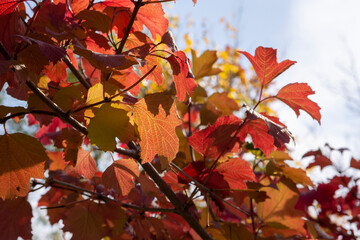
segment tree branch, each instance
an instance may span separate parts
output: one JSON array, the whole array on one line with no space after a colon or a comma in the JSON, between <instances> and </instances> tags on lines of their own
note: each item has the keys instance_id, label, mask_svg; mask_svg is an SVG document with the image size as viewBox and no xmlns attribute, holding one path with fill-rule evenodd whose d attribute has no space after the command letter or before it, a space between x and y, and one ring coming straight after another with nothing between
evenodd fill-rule
<instances>
[{"instance_id":1,"label":"tree branch","mask_svg":"<svg viewBox=\"0 0 360 240\"><path fill-rule=\"evenodd\" d=\"M85 78L84 77L75 67L70 61L68 57L66 56L61 59L64 61L64 62L69 68L74 75L84 87L88 90L91 86L90 82Z\"/></svg>"},{"instance_id":2,"label":"tree branch","mask_svg":"<svg viewBox=\"0 0 360 240\"><path fill-rule=\"evenodd\" d=\"M122 53L123 49L129 35L134 22L137 14L141 6L143 6L142 0L138 0L137 2L133 2L135 5L134 9L128 24L123 37L120 43L119 47L116 51L116 54L118 54Z\"/></svg>"}]
</instances>

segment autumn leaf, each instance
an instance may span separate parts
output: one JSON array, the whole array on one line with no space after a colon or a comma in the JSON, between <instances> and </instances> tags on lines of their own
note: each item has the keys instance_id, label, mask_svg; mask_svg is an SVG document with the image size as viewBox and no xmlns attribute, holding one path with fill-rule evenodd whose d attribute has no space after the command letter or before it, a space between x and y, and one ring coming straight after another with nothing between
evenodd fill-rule
<instances>
[{"instance_id":1,"label":"autumn leaf","mask_svg":"<svg viewBox=\"0 0 360 240\"><path fill-rule=\"evenodd\" d=\"M295 61L285 60L279 63L277 61L277 50L270 48L258 47L255 52L255 56L253 56L247 52L241 50L240 53L244 54L249 60L253 66L255 71L261 82L262 86L264 86L271 82L275 78L295 63Z\"/></svg>"},{"instance_id":2,"label":"autumn leaf","mask_svg":"<svg viewBox=\"0 0 360 240\"><path fill-rule=\"evenodd\" d=\"M175 157L178 150L179 141L176 135L175 128L182 123L181 122L178 117L176 111L173 101L170 96L165 95L161 93L157 93L146 96L134 105L134 120L138 127L140 136L140 146L142 150L140 155L144 163L152 161L156 154L161 158L161 157L165 158L170 163Z\"/></svg>"},{"instance_id":3,"label":"autumn leaf","mask_svg":"<svg viewBox=\"0 0 360 240\"><path fill-rule=\"evenodd\" d=\"M222 92L224 93L215 93L211 95L208 99L208 102L210 102L215 105L217 109L223 112L223 116L229 115L233 113L235 111L239 110L239 107L236 101L233 99L229 97L228 97L226 92Z\"/></svg>"},{"instance_id":4,"label":"autumn leaf","mask_svg":"<svg viewBox=\"0 0 360 240\"><path fill-rule=\"evenodd\" d=\"M357 169L360 169L360 162L354 158L352 158L350 163L350 167Z\"/></svg>"},{"instance_id":5,"label":"autumn leaf","mask_svg":"<svg viewBox=\"0 0 360 240\"><path fill-rule=\"evenodd\" d=\"M95 31L101 31L104 33L108 33L111 27L111 20L109 16L98 11L86 9L84 9L76 15L76 18L84 20L81 24L88 29L91 29Z\"/></svg>"},{"instance_id":6,"label":"autumn leaf","mask_svg":"<svg viewBox=\"0 0 360 240\"><path fill-rule=\"evenodd\" d=\"M322 169L327 166L331 166L332 165L332 161L327 157L324 155L323 154L321 150L320 149L316 151L310 151L304 154L303 157L303 158L313 156L314 158L314 162L311 163L306 167L309 168L316 166L320 166L320 169Z\"/></svg>"},{"instance_id":7,"label":"autumn leaf","mask_svg":"<svg viewBox=\"0 0 360 240\"><path fill-rule=\"evenodd\" d=\"M231 151L235 145L236 139L232 138L233 133L238 129L242 121L238 118L232 115L221 117L220 116L214 124L200 131L194 132L192 136L188 138L188 142L195 150L201 154L206 158L212 158L216 157L224 151Z\"/></svg>"},{"instance_id":8,"label":"autumn leaf","mask_svg":"<svg viewBox=\"0 0 360 240\"><path fill-rule=\"evenodd\" d=\"M0 136L0 182L2 183L0 186L0 198L5 199L13 198L17 196L26 196L30 189L30 178L44 178L44 164L48 159L43 146L33 137L20 133L16 133L14 134L7 134Z\"/></svg>"},{"instance_id":9,"label":"autumn leaf","mask_svg":"<svg viewBox=\"0 0 360 240\"><path fill-rule=\"evenodd\" d=\"M122 109L112 107L110 104L103 104L95 113L95 117L91 119L88 128L88 137L92 143L96 145L104 151L111 151L115 150L116 146L116 142L115 138L117 138L122 142L126 143L133 139L131 132L132 126L129 122L128 112Z\"/></svg>"},{"instance_id":10,"label":"autumn leaf","mask_svg":"<svg viewBox=\"0 0 360 240\"><path fill-rule=\"evenodd\" d=\"M121 196L126 196L135 185L135 180L139 175L139 167L137 163L132 159L121 159L115 161L105 170L102 176L103 184L104 182L105 187L115 189Z\"/></svg>"},{"instance_id":11,"label":"autumn leaf","mask_svg":"<svg viewBox=\"0 0 360 240\"><path fill-rule=\"evenodd\" d=\"M214 63L216 62L218 58L217 56L217 52L208 50L204 52L198 57L197 58L195 50L191 50L192 55L193 73L195 77L195 79L199 79L208 76L215 75L221 72L221 69L217 68L213 68Z\"/></svg>"},{"instance_id":12,"label":"autumn leaf","mask_svg":"<svg viewBox=\"0 0 360 240\"><path fill-rule=\"evenodd\" d=\"M275 149L274 142L274 140L272 136L268 134L268 128L265 123L262 119L255 119L257 120L252 120L246 123L244 127L241 130L239 136L242 141L245 141L245 139L248 134L250 135L255 148L258 148L263 151L266 156L269 156L271 152Z\"/></svg>"},{"instance_id":13,"label":"autumn leaf","mask_svg":"<svg viewBox=\"0 0 360 240\"><path fill-rule=\"evenodd\" d=\"M32 208L30 204L26 199L21 197L22 198L17 198L13 200L5 200L0 199L0 216L2 216L0 220L0 239L15 240L19 237L23 239L32 239L31 228L31 220L33 216L32 213Z\"/></svg>"},{"instance_id":14,"label":"autumn leaf","mask_svg":"<svg viewBox=\"0 0 360 240\"><path fill-rule=\"evenodd\" d=\"M65 169L68 175L76 177L82 177L82 176L87 179L91 179L95 174L97 170L95 161L90 154L92 152L89 152L81 148L80 148L78 152L77 153L77 159L76 164L75 166L69 165L71 164L67 165Z\"/></svg>"},{"instance_id":15,"label":"autumn leaf","mask_svg":"<svg viewBox=\"0 0 360 240\"><path fill-rule=\"evenodd\" d=\"M226 162L222 163L216 168L220 174L224 176L224 180L228 183L231 189L246 189L247 187L245 183L245 181L256 181L255 175L249 163L246 161L242 159L238 158L232 158L234 159L230 159Z\"/></svg>"},{"instance_id":16,"label":"autumn leaf","mask_svg":"<svg viewBox=\"0 0 360 240\"><path fill-rule=\"evenodd\" d=\"M263 202L258 203L256 207L258 216L265 224L264 232L264 236L273 236L274 232L274 226L278 226L276 224L284 226L283 229L276 229L275 227L276 232L284 237L288 237L297 234L301 234L305 236L306 232L304 228L305 220L302 219L303 215L302 211L297 210L294 208L299 198L299 194L293 191L288 185L293 186L295 189L296 187L294 183L285 183L289 180L282 180L277 185L278 190L273 188L266 187L260 189L266 191L266 194L270 197ZM263 182L265 185L267 184Z\"/></svg>"},{"instance_id":17,"label":"autumn leaf","mask_svg":"<svg viewBox=\"0 0 360 240\"><path fill-rule=\"evenodd\" d=\"M68 231L73 233L73 239L79 239L96 240L100 239L106 235L105 228L104 229L105 222L103 218L97 210L101 205L91 202L85 205L77 205L67 212L67 216L64 220L64 231Z\"/></svg>"},{"instance_id":18,"label":"autumn leaf","mask_svg":"<svg viewBox=\"0 0 360 240\"><path fill-rule=\"evenodd\" d=\"M30 44L35 43L37 44L42 54L48 58L53 64L56 64L60 59L66 55L66 49L64 48L58 47L54 45L29 37L25 36L19 36L18 34L18 37Z\"/></svg>"},{"instance_id":19,"label":"autumn leaf","mask_svg":"<svg viewBox=\"0 0 360 240\"><path fill-rule=\"evenodd\" d=\"M282 101L294 110L297 116L300 114L299 109L306 111L312 118L316 120L320 123L321 116L320 111L321 108L314 102L306 97L315 93L307 83L293 83L285 86L279 91L275 97Z\"/></svg>"},{"instance_id":20,"label":"autumn leaf","mask_svg":"<svg viewBox=\"0 0 360 240\"><path fill-rule=\"evenodd\" d=\"M194 77L191 71L190 64L189 66L189 61L186 56L184 52L180 51L178 51L168 57L167 60L170 64L172 70L174 83L175 83L176 92L176 97L177 97L179 101L184 101L186 96L186 92L190 97L197 85L196 84L194 80Z\"/></svg>"}]
</instances>

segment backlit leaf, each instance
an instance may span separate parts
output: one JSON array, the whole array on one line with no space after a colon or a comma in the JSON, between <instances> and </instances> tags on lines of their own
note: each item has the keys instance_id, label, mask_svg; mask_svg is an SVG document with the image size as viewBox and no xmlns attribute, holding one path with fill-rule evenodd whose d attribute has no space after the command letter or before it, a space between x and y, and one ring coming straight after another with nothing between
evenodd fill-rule
<instances>
[{"instance_id":1,"label":"backlit leaf","mask_svg":"<svg viewBox=\"0 0 360 240\"><path fill-rule=\"evenodd\" d=\"M216 168L219 172L221 174L224 176L225 181L227 181L231 189L247 189L246 185L244 181L256 181L254 172L253 171L249 163L246 161L242 159L238 158L234 158L232 159L231 159L226 162L222 163Z\"/></svg>"},{"instance_id":2,"label":"backlit leaf","mask_svg":"<svg viewBox=\"0 0 360 240\"><path fill-rule=\"evenodd\" d=\"M175 53L166 59L170 63L173 74L174 83L175 83L176 92L176 97L177 97L179 101L184 101L186 96L186 92L190 97L197 85L195 83L193 74L192 74L189 62L184 52L180 51L175 52Z\"/></svg>"},{"instance_id":3,"label":"backlit leaf","mask_svg":"<svg viewBox=\"0 0 360 240\"><path fill-rule=\"evenodd\" d=\"M13 198L17 196L26 196L30 189L30 178L44 178L44 164L48 159L43 146L33 137L20 133L16 133L14 134L7 134L0 136L0 183L0 198L4 199Z\"/></svg>"},{"instance_id":4,"label":"backlit leaf","mask_svg":"<svg viewBox=\"0 0 360 240\"><path fill-rule=\"evenodd\" d=\"M255 52L255 56L253 56L247 52L241 50L240 53L244 54L249 60L253 66L261 82L262 86L264 86L271 82L275 78L295 63L295 61L285 60L279 63L277 61L277 50L270 48L258 47Z\"/></svg>"},{"instance_id":5,"label":"backlit leaf","mask_svg":"<svg viewBox=\"0 0 360 240\"><path fill-rule=\"evenodd\" d=\"M135 180L139 175L139 167L137 163L132 159L121 159L116 161L105 170L102 176L103 184L104 182L105 187L115 189L119 194L123 196L127 195L130 191L135 185Z\"/></svg>"},{"instance_id":6,"label":"backlit leaf","mask_svg":"<svg viewBox=\"0 0 360 240\"><path fill-rule=\"evenodd\" d=\"M135 104L134 109L134 120L138 127L140 136L140 146L142 150L140 153L143 163L152 161L156 154L160 157L164 157L169 162L175 158L179 145L179 141L176 135L175 128L182 123L181 122L177 115L173 101L170 96L159 93L157 94L148 95Z\"/></svg>"},{"instance_id":7,"label":"backlit leaf","mask_svg":"<svg viewBox=\"0 0 360 240\"><path fill-rule=\"evenodd\" d=\"M276 97L282 101L294 110L297 116L300 114L299 109L306 111L312 118L316 120L320 123L321 116L320 111L321 108L314 102L308 99L308 95L311 95L315 93L306 83L293 83L285 86L277 93Z\"/></svg>"},{"instance_id":8,"label":"backlit leaf","mask_svg":"<svg viewBox=\"0 0 360 240\"><path fill-rule=\"evenodd\" d=\"M204 52L198 57L197 58L196 54L195 50L191 50L192 55L193 73L195 77L195 79L199 79L208 76L215 75L221 72L221 69L217 68L213 68L214 63L216 62L218 58L217 56L217 52L208 50Z\"/></svg>"},{"instance_id":9,"label":"backlit leaf","mask_svg":"<svg viewBox=\"0 0 360 240\"><path fill-rule=\"evenodd\" d=\"M102 206L97 204L89 202L91 203L84 205L77 205L70 210L64 220L64 231L68 231L74 234L73 235L72 239L79 239L96 240L100 239L105 236L105 227L104 229L105 222L103 218L99 213L100 212L96 210Z\"/></svg>"},{"instance_id":10,"label":"backlit leaf","mask_svg":"<svg viewBox=\"0 0 360 240\"><path fill-rule=\"evenodd\" d=\"M92 157L89 152L81 148L77 153L77 159L75 167L69 164L65 169L69 176L80 177L82 176L87 179L91 179L94 175L97 170L95 161Z\"/></svg>"},{"instance_id":11,"label":"backlit leaf","mask_svg":"<svg viewBox=\"0 0 360 240\"><path fill-rule=\"evenodd\" d=\"M90 142L96 145L104 151L111 151L115 150L116 146L116 137L122 142L126 143L133 139L131 132L132 126L129 122L128 112L122 109L115 108L108 104L103 104L95 113L95 117L91 119L88 128L88 134L87 136L90 140Z\"/></svg>"},{"instance_id":12,"label":"backlit leaf","mask_svg":"<svg viewBox=\"0 0 360 240\"><path fill-rule=\"evenodd\" d=\"M28 201L24 198L18 198L13 200L5 200L0 199L0 239L15 240L19 237L23 239L32 239L31 228L32 208Z\"/></svg>"},{"instance_id":13,"label":"backlit leaf","mask_svg":"<svg viewBox=\"0 0 360 240\"><path fill-rule=\"evenodd\" d=\"M200 153L205 157L213 158L218 156L220 153L224 153L232 150L235 145L236 140L232 136L234 132L238 129L242 121L238 118L232 115L231 115L218 118L214 125L208 126L207 128L200 131L194 132L192 136L187 139L189 143L196 151Z\"/></svg>"},{"instance_id":14,"label":"backlit leaf","mask_svg":"<svg viewBox=\"0 0 360 240\"><path fill-rule=\"evenodd\" d=\"M299 198L299 194L295 192L287 186L288 185L281 181L277 184L278 190L268 187L262 188L270 198L267 199L263 202L257 203L257 214L262 221L266 224L270 223L269 227L265 228L266 231L265 236L273 236L274 230L272 225L275 223L279 223L288 228L289 229L282 229L280 230L275 228L277 233L285 237L297 234L301 234L305 235L305 230L304 228L305 220L301 218L303 217L304 213L294 208Z\"/></svg>"}]
</instances>

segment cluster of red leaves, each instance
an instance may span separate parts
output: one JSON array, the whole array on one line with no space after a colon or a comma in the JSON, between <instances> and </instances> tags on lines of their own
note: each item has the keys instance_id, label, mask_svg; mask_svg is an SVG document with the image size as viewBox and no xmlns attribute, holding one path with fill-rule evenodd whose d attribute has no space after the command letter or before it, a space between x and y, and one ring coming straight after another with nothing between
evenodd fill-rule
<instances>
[{"instance_id":1,"label":"cluster of red leaves","mask_svg":"<svg viewBox=\"0 0 360 240\"><path fill-rule=\"evenodd\" d=\"M331 214L344 214L351 209L353 222L357 222L357 188L354 184L344 198L335 198L334 194L340 183L332 181L313 190L307 190L314 185L304 170L291 167L284 160L292 160L286 152L286 145L293 137L288 129L277 117L255 111L257 106L270 98L279 99L299 114L302 109L320 123L320 107L307 97L315 92L305 83L293 83L285 86L275 95L260 99L254 107L241 106L225 92L207 95L206 89L196 85L199 79L219 74L222 70L213 66L217 59L216 51L206 51L198 57L193 50L192 64L183 51L178 49L171 33L167 31L168 23L160 1L115 1L61 0L36 2L30 10L26 10L24 0L0 0L0 89L7 83L7 94L26 102L28 107L12 107L0 106L0 123L4 125L5 134L0 136L0 211L4 217L0 223L0 239L31 238L31 208L26 198L30 190L35 190L39 186L49 188L39 201L38 206L46 207L51 225L63 220L64 230L73 233L73 239L99 239L106 237L113 239L182 239L217 238L224 239L243 236L250 240L255 236L270 239L274 236L299 238L310 237L316 238L325 234L348 236L344 228L332 230ZM260 82L261 90L296 62L288 60L278 63L275 49L258 47L254 56L246 52L241 52L251 61ZM34 137L21 133L8 134L4 124L11 118L17 121L27 115L28 124L39 126ZM98 170L94 154L102 151L112 153L113 163L102 172ZM165 91L146 94L146 84L140 84L144 79L162 85L170 83ZM316 165L323 167L332 164L319 152L314 152ZM316 200L321 206L320 214L315 217L306 210ZM237 117L239 109L247 111L244 118ZM255 160L245 160L249 153ZM324 202L324 195L333 200ZM296 184L306 187L299 191ZM44 178L44 171L48 171L48 177ZM148 29L152 38L145 34Z\"/></svg>"}]
</instances>

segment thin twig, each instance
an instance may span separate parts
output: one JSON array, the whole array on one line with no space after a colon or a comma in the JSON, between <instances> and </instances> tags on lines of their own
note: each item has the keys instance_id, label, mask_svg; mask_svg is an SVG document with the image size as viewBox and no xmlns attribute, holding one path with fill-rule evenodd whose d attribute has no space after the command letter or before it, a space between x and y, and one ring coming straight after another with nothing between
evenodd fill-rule
<instances>
[{"instance_id":1,"label":"thin twig","mask_svg":"<svg viewBox=\"0 0 360 240\"><path fill-rule=\"evenodd\" d=\"M243 213L248 216L250 214L240 208L225 200L221 197L215 193L210 189L206 187L202 184L187 174L179 167L176 164L172 163L171 162L171 166L177 169L182 174L190 180L194 182L197 187L203 191L208 193L212 195L214 197L228 205Z\"/></svg>"},{"instance_id":2,"label":"thin twig","mask_svg":"<svg viewBox=\"0 0 360 240\"><path fill-rule=\"evenodd\" d=\"M64 62L69 68L74 75L84 87L88 90L91 86L90 82L80 73L70 61L67 55L61 59L64 61Z\"/></svg>"},{"instance_id":3,"label":"thin twig","mask_svg":"<svg viewBox=\"0 0 360 240\"><path fill-rule=\"evenodd\" d=\"M58 113L46 111L40 110L28 110L30 111L18 112L2 118L0 118L0 124L5 123L6 121L15 117L24 115L29 114L41 114L55 116L59 117Z\"/></svg>"}]
</instances>

